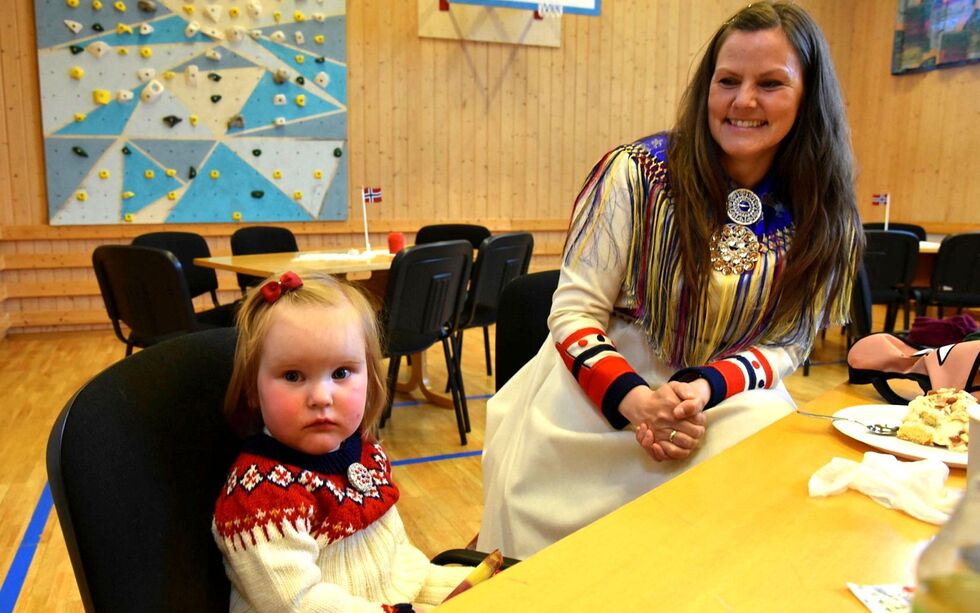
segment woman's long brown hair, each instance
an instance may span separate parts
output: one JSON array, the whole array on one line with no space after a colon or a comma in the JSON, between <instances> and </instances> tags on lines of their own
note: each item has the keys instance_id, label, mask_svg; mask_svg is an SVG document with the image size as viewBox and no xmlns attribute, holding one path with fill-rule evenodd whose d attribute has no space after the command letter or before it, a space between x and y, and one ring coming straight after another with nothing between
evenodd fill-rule
<instances>
[{"instance_id":1,"label":"woman's long brown hair","mask_svg":"<svg viewBox=\"0 0 980 613\"><path fill-rule=\"evenodd\" d=\"M708 243L713 230L726 221L727 176L720 161L719 148L708 128L708 94L720 48L732 31L757 31L780 27L794 48L803 68L804 93L794 125L781 144L773 165L774 189L791 210L796 227L795 236L788 253L786 267L778 283L779 298L774 315L775 323L788 323L799 316L823 288L829 289L828 307L852 280L854 263L858 262L864 243L854 190L854 164L842 96L826 42L814 20L798 6L781 2L752 4L736 13L713 36L682 99L675 128L668 150L671 189L682 254L684 280L694 306L700 302L710 271Z\"/></svg>"}]
</instances>

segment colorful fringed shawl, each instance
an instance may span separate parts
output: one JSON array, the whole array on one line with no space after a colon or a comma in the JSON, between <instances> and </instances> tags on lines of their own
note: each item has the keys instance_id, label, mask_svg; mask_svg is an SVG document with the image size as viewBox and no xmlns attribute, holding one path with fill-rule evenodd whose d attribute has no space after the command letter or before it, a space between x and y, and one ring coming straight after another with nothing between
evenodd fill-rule
<instances>
[{"instance_id":1,"label":"colorful fringed shawl","mask_svg":"<svg viewBox=\"0 0 980 613\"><path fill-rule=\"evenodd\" d=\"M709 290L702 293L701 303L692 311L684 283L666 159L667 133L660 133L610 151L593 169L578 198L565 255L566 263L581 257L596 257L597 240L616 240L615 233L603 226L604 210L616 193L628 196L632 220L627 251L626 273L621 290L628 306L623 314L634 320L647 333L654 354L674 367L698 366L758 344L799 345L806 355L820 323L846 321L848 296L840 296L828 314L826 307L829 283L825 283L804 312L790 324L776 327L772 323L778 292L773 290L784 268L786 254L793 238L794 226L789 208L776 200L766 180L754 189L763 201L763 218L751 227L764 249L753 270L735 276L712 271L709 275ZM620 183L623 176L627 177L626 186Z\"/></svg>"}]
</instances>

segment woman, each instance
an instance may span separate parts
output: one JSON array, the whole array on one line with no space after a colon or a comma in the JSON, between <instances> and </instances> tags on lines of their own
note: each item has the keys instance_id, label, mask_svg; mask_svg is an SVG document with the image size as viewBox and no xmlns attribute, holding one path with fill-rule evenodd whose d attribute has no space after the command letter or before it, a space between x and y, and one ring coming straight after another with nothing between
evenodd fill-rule
<instances>
[{"instance_id":1,"label":"woman","mask_svg":"<svg viewBox=\"0 0 980 613\"><path fill-rule=\"evenodd\" d=\"M612 150L596 165L576 201L549 323L551 336L538 353L487 405L487 433L483 465L485 508L478 545L481 550L500 548L507 556L526 557L741 440L790 412L795 406L780 382L806 358L819 327L845 322L851 281L862 243L853 187L853 166L842 100L825 40L813 20L797 6L776 2L749 5L725 23L713 37L683 99L675 129Z\"/></svg>"}]
</instances>

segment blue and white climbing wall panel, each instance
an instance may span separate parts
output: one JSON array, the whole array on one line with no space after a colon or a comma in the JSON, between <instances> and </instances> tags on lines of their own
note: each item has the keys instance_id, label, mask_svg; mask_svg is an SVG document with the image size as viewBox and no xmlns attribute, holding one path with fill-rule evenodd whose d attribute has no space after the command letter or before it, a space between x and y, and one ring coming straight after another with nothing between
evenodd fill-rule
<instances>
[{"instance_id":1,"label":"blue and white climbing wall panel","mask_svg":"<svg viewBox=\"0 0 980 613\"><path fill-rule=\"evenodd\" d=\"M50 224L54 225L337 220L348 218L346 22L345 0L35 0Z\"/></svg>"}]
</instances>

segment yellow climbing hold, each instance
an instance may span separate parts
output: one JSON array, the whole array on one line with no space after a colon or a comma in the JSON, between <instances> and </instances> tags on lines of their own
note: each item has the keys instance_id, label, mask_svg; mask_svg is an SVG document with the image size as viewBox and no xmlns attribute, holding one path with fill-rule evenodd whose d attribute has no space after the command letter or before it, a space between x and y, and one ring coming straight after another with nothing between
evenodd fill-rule
<instances>
[{"instance_id":1,"label":"yellow climbing hold","mask_svg":"<svg viewBox=\"0 0 980 613\"><path fill-rule=\"evenodd\" d=\"M304 194L300 191L294 191L293 196L294 200L298 200L296 201L302 200Z\"/></svg>"},{"instance_id":2,"label":"yellow climbing hold","mask_svg":"<svg viewBox=\"0 0 980 613\"><path fill-rule=\"evenodd\" d=\"M99 178L104 180L109 178L110 174L108 170L104 169L101 169L98 174Z\"/></svg>"},{"instance_id":3,"label":"yellow climbing hold","mask_svg":"<svg viewBox=\"0 0 980 613\"><path fill-rule=\"evenodd\" d=\"M316 179L321 179L323 176L323 172L318 169L313 171L313 177Z\"/></svg>"},{"instance_id":4,"label":"yellow climbing hold","mask_svg":"<svg viewBox=\"0 0 980 613\"><path fill-rule=\"evenodd\" d=\"M71 78L76 80L80 80L84 77L85 71L81 67L75 66L70 69L69 74Z\"/></svg>"},{"instance_id":5,"label":"yellow climbing hold","mask_svg":"<svg viewBox=\"0 0 980 613\"><path fill-rule=\"evenodd\" d=\"M86 119L86 115L85 113L77 112L79 113L75 113L73 117L75 122L82 122Z\"/></svg>"},{"instance_id":6,"label":"yellow climbing hold","mask_svg":"<svg viewBox=\"0 0 980 613\"><path fill-rule=\"evenodd\" d=\"M301 64L303 64L305 60L305 56L301 54L296 54L295 59L296 63Z\"/></svg>"},{"instance_id":7,"label":"yellow climbing hold","mask_svg":"<svg viewBox=\"0 0 980 613\"><path fill-rule=\"evenodd\" d=\"M175 191L171 191L167 193L167 199L173 201L177 199L177 194Z\"/></svg>"},{"instance_id":8,"label":"yellow climbing hold","mask_svg":"<svg viewBox=\"0 0 980 613\"><path fill-rule=\"evenodd\" d=\"M199 119L197 115L190 115L189 117L189 121L192 126L196 126L198 123Z\"/></svg>"},{"instance_id":9,"label":"yellow climbing hold","mask_svg":"<svg viewBox=\"0 0 980 613\"><path fill-rule=\"evenodd\" d=\"M304 107L306 99L305 100L305 95L301 94L300 94L296 96L295 101L298 107Z\"/></svg>"},{"instance_id":10,"label":"yellow climbing hold","mask_svg":"<svg viewBox=\"0 0 980 613\"><path fill-rule=\"evenodd\" d=\"M105 105L109 103L112 98L112 94L108 90L100 89L95 89L92 93L94 103L101 105Z\"/></svg>"},{"instance_id":11,"label":"yellow climbing hold","mask_svg":"<svg viewBox=\"0 0 980 613\"><path fill-rule=\"evenodd\" d=\"M302 22L305 21L305 16L301 11L297 10L294 13L293 18L294 16L294 21L298 22Z\"/></svg>"},{"instance_id":12,"label":"yellow climbing hold","mask_svg":"<svg viewBox=\"0 0 980 613\"><path fill-rule=\"evenodd\" d=\"M165 172L166 176L171 177L177 176L176 175L176 170L171 168L169 168L165 170Z\"/></svg>"},{"instance_id":13,"label":"yellow climbing hold","mask_svg":"<svg viewBox=\"0 0 980 613\"><path fill-rule=\"evenodd\" d=\"M125 222L132 222L134 219L133 215L130 213L126 213L123 218Z\"/></svg>"},{"instance_id":14,"label":"yellow climbing hold","mask_svg":"<svg viewBox=\"0 0 980 613\"><path fill-rule=\"evenodd\" d=\"M140 49L140 53L141 57L149 59L152 55L152 49L149 47L143 47Z\"/></svg>"},{"instance_id":15,"label":"yellow climbing hold","mask_svg":"<svg viewBox=\"0 0 980 613\"><path fill-rule=\"evenodd\" d=\"M230 17L234 18L239 16L240 11L238 7L234 6L230 7L229 6L228 12Z\"/></svg>"},{"instance_id":16,"label":"yellow climbing hold","mask_svg":"<svg viewBox=\"0 0 980 613\"><path fill-rule=\"evenodd\" d=\"M210 171L209 176L213 179L217 179L221 176L219 171L215 169Z\"/></svg>"},{"instance_id":17,"label":"yellow climbing hold","mask_svg":"<svg viewBox=\"0 0 980 613\"><path fill-rule=\"evenodd\" d=\"M281 11L277 10L273 12L273 17L275 22L278 23L280 22L282 16Z\"/></svg>"},{"instance_id":18,"label":"yellow climbing hold","mask_svg":"<svg viewBox=\"0 0 980 613\"><path fill-rule=\"evenodd\" d=\"M99 0L93 0L92 3L92 8L95 10L100 10L104 7L103 6L102 2Z\"/></svg>"},{"instance_id":19,"label":"yellow climbing hold","mask_svg":"<svg viewBox=\"0 0 980 613\"><path fill-rule=\"evenodd\" d=\"M281 170L277 169L275 169L272 174L273 178L276 179L280 179L282 178L282 174Z\"/></svg>"},{"instance_id":20,"label":"yellow climbing hold","mask_svg":"<svg viewBox=\"0 0 980 613\"><path fill-rule=\"evenodd\" d=\"M122 198L127 200L133 198L135 195L135 193L131 191L124 191L122 194Z\"/></svg>"},{"instance_id":21,"label":"yellow climbing hold","mask_svg":"<svg viewBox=\"0 0 980 613\"><path fill-rule=\"evenodd\" d=\"M232 219L236 221L241 221L242 217L242 215L240 211L236 211L232 212Z\"/></svg>"},{"instance_id":22,"label":"yellow climbing hold","mask_svg":"<svg viewBox=\"0 0 980 613\"><path fill-rule=\"evenodd\" d=\"M163 73L163 77L167 80L172 80L176 75L177 74L173 71L168 70Z\"/></svg>"},{"instance_id":23,"label":"yellow climbing hold","mask_svg":"<svg viewBox=\"0 0 980 613\"><path fill-rule=\"evenodd\" d=\"M128 49L125 47L119 47L117 50L118 55L123 56L129 55L128 54Z\"/></svg>"},{"instance_id":24,"label":"yellow climbing hold","mask_svg":"<svg viewBox=\"0 0 980 613\"><path fill-rule=\"evenodd\" d=\"M117 11L121 12L125 12L127 8L124 2L120 1L118 1L113 4L113 6Z\"/></svg>"},{"instance_id":25,"label":"yellow climbing hold","mask_svg":"<svg viewBox=\"0 0 980 613\"><path fill-rule=\"evenodd\" d=\"M195 8L193 5L185 4L182 8L184 12L190 15L194 13Z\"/></svg>"},{"instance_id":26,"label":"yellow climbing hold","mask_svg":"<svg viewBox=\"0 0 980 613\"><path fill-rule=\"evenodd\" d=\"M76 200L80 201L81 202L85 202L88 198L87 192L83 190L78 190L75 195Z\"/></svg>"},{"instance_id":27,"label":"yellow climbing hold","mask_svg":"<svg viewBox=\"0 0 980 613\"><path fill-rule=\"evenodd\" d=\"M155 172L151 169L146 169L144 173L144 177L147 179L153 179L155 176Z\"/></svg>"},{"instance_id":28,"label":"yellow climbing hold","mask_svg":"<svg viewBox=\"0 0 980 613\"><path fill-rule=\"evenodd\" d=\"M79 5L79 0L66 0L66 5L71 8L77 8Z\"/></svg>"},{"instance_id":29,"label":"yellow climbing hold","mask_svg":"<svg viewBox=\"0 0 980 613\"><path fill-rule=\"evenodd\" d=\"M122 23L117 23L116 30L117 34L132 34L133 30L129 25Z\"/></svg>"},{"instance_id":30,"label":"yellow climbing hold","mask_svg":"<svg viewBox=\"0 0 980 613\"><path fill-rule=\"evenodd\" d=\"M316 44L322 44L326 41L324 35L314 35L314 40Z\"/></svg>"}]
</instances>

